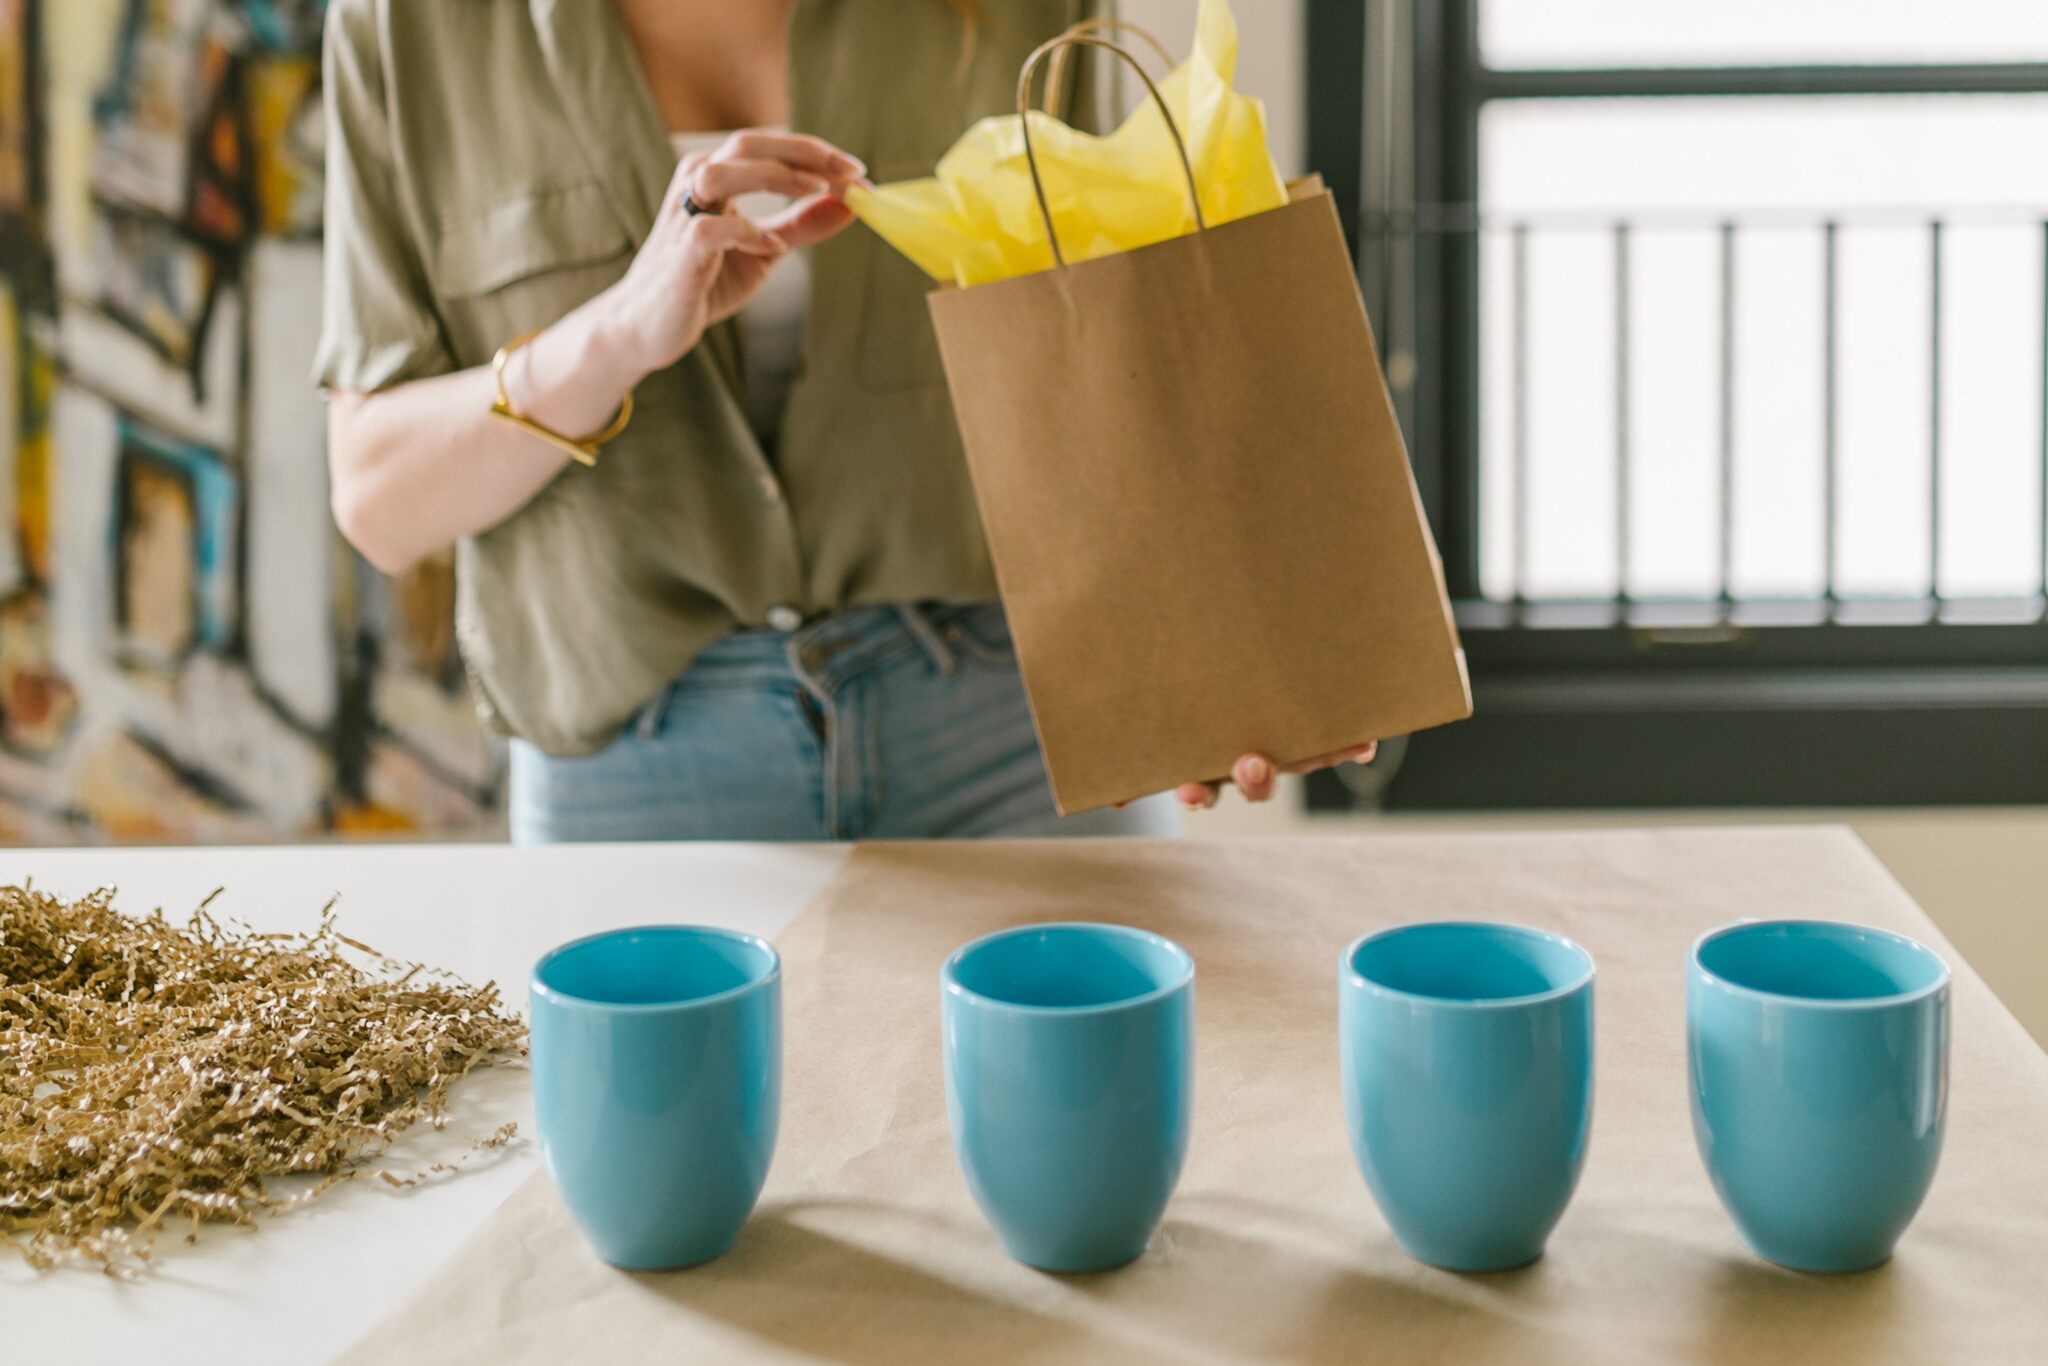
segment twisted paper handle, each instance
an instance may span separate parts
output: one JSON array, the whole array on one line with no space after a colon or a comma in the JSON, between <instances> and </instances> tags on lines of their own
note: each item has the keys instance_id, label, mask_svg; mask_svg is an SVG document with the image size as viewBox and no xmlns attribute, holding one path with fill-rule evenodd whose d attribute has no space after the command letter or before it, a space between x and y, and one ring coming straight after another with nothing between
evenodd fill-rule
<instances>
[{"instance_id":1,"label":"twisted paper handle","mask_svg":"<svg viewBox=\"0 0 2048 1366\"><path fill-rule=\"evenodd\" d=\"M1190 159L1182 135L1154 82L1134 56L1119 44L1088 34L1077 27L1041 45L1028 56L1020 72L1017 93L1017 108L1029 170L1056 266L1064 267L1066 263L1059 245L1032 140L1029 117L1031 81L1041 63L1050 55L1072 47L1085 46L1103 49L1126 63L1138 76L1161 113L1178 154L1184 173L1198 231L1207 228Z\"/></svg>"},{"instance_id":2,"label":"twisted paper handle","mask_svg":"<svg viewBox=\"0 0 2048 1366\"><path fill-rule=\"evenodd\" d=\"M1149 30L1133 22L1110 16L1099 16L1070 25L1064 33L1071 35L1105 31L1125 33L1141 41L1158 57L1164 70L1171 71L1175 65L1174 60L1162 42ZM1071 49L1063 47L1054 54L1048 68L1042 108L1047 115L1061 117L1060 102L1065 91L1065 74Z\"/></svg>"}]
</instances>

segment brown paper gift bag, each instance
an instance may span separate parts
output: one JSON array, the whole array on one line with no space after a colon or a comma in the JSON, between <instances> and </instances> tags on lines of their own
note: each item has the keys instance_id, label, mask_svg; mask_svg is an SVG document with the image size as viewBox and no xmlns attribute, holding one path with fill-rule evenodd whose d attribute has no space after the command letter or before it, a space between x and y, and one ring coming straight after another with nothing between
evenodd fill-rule
<instances>
[{"instance_id":1,"label":"brown paper gift bag","mask_svg":"<svg viewBox=\"0 0 2048 1366\"><path fill-rule=\"evenodd\" d=\"M987 537L1059 810L1071 813L1226 774L1239 754L1260 750L1282 764L1468 717L1470 690L1437 554L1417 494L1331 196L1312 185L1284 207L1117 255L1066 265L1032 275L930 295L929 303ZM1171 115L1137 62L1112 42L1071 33L1034 52L1019 78L1020 115L1035 68L1049 51L1074 44L1106 48L1137 70L1179 142ZM1051 225L1025 119L1025 144L1048 232Z\"/></svg>"}]
</instances>

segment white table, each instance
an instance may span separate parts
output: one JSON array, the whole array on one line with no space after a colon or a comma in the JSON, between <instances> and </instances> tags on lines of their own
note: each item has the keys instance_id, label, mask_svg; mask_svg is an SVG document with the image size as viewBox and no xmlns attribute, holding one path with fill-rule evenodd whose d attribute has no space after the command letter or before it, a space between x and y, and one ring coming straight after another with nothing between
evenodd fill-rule
<instances>
[{"instance_id":1,"label":"white table","mask_svg":"<svg viewBox=\"0 0 2048 1366\"><path fill-rule=\"evenodd\" d=\"M694 921L773 935L784 927L838 868L845 850L818 846L708 845L581 846L520 850L502 847L325 845L281 848L0 851L0 884L23 881L66 896L114 884L120 909L138 915L160 906L176 920L221 886L213 911L265 930L310 931L329 897L339 892L342 931L396 958L442 966L475 983L494 979L522 1012L529 965L553 944L596 930L652 921ZM448 1130L410 1135L380 1165L408 1174L514 1119L523 1139L499 1155L481 1154L461 1175L400 1192L374 1180L351 1182L296 1213L261 1221L255 1230L209 1229L196 1246L166 1245L148 1279L127 1284L84 1269L35 1276L18 1258L0 1255L0 1361L48 1366L136 1361L234 1363L324 1362L377 1323L537 1166L525 1072L490 1068L454 1088Z\"/></svg>"}]
</instances>

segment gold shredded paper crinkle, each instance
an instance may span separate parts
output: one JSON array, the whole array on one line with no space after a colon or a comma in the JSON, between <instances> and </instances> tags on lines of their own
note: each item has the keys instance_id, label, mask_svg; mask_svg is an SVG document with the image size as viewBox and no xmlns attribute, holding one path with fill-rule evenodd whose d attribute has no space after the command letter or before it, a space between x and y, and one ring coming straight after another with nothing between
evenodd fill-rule
<instances>
[{"instance_id":1,"label":"gold shredded paper crinkle","mask_svg":"<svg viewBox=\"0 0 2048 1366\"><path fill-rule=\"evenodd\" d=\"M221 923L202 906L184 926L117 913L110 888L71 903L24 887L0 887L0 1236L41 1269L80 1260L131 1273L148 1257L154 1229L167 1223L186 1226L188 1242L203 1221L249 1224L257 1213L290 1209L363 1172L397 1135L421 1119L440 1127L449 1083L476 1068L523 1056L525 1028L492 983L476 988L417 966L397 963L336 932L331 903L312 934L265 934ZM265 1183L285 1175L315 1178L284 1195ZM499 1148L513 1135L509 1124L473 1147ZM396 1186L420 1179L379 1173Z\"/></svg>"}]
</instances>

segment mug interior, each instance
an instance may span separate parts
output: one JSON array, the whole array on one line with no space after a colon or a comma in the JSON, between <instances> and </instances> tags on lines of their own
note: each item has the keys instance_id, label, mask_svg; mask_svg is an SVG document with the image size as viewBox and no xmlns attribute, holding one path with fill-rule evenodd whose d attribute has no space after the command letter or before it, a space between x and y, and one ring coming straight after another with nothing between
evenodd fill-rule
<instances>
[{"instance_id":1,"label":"mug interior","mask_svg":"<svg viewBox=\"0 0 2048 1366\"><path fill-rule=\"evenodd\" d=\"M1790 921L1747 924L1722 931L1703 940L1694 954L1703 971L1735 986L1760 993L1813 1000L1843 1001L1877 999L1919 992L1936 986L1946 977L1946 964L1930 950L1904 937L1849 924L1829 922Z\"/></svg>"},{"instance_id":2,"label":"mug interior","mask_svg":"<svg viewBox=\"0 0 2048 1366\"><path fill-rule=\"evenodd\" d=\"M1559 936L1521 927L1481 923L1449 922L1402 927L1367 937L1354 946L1349 959L1350 970L1365 982L1391 991L1434 1000L1471 1003L1513 1001L1564 991L1578 986L1592 976L1593 962L1582 948Z\"/></svg>"},{"instance_id":3,"label":"mug interior","mask_svg":"<svg viewBox=\"0 0 2048 1366\"><path fill-rule=\"evenodd\" d=\"M971 994L1006 1005L1029 1008L1070 1009L1108 1006L1138 1000L1179 986L1192 976L1193 962L1182 948L1156 935L1119 926L1064 924L1023 927L981 939L959 950L947 966L947 980Z\"/></svg>"},{"instance_id":4,"label":"mug interior","mask_svg":"<svg viewBox=\"0 0 2048 1366\"><path fill-rule=\"evenodd\" d=\"M621 930L571 943L544 958L534 970L535 987L580 1002L612 1006L678 1005L706 999L758 982L774 973L777 960L772 948L752 936L700 927L664 926Z\"/></svg>"}]
</instances>

